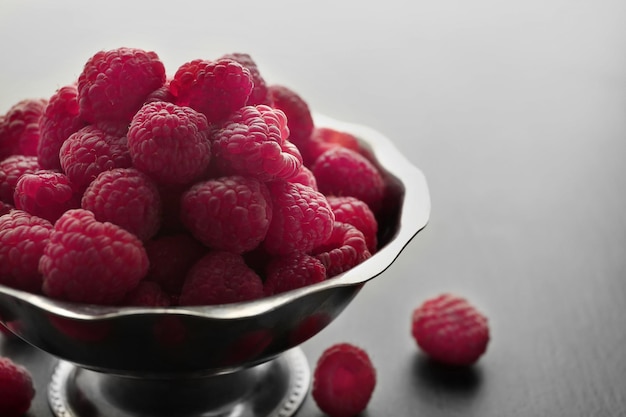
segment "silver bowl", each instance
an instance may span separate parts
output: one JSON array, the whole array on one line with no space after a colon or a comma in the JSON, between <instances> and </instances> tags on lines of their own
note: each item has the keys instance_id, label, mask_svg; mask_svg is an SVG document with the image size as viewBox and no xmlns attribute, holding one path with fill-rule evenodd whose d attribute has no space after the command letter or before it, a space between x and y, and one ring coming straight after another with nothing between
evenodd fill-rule
<instances>
[{"instance_id":1,"label":"silver bowl","mask_svg":"<svg viewBox=\"0 0 626 417\"><path fill-rule=\"evenodd\" d=\"M113 414L119 416L175 415L180 416L231 415L232 410L243 410L241 416L292 415L304 399L309 388L310 374L307 361L298 346L328 325L350 302L366 282L382 274L394 261L413 237L426 225L430 214L430 197L424 176L384 135L364 126L342 122L320 115L315 115L315 124L351 133L358 138L385 174L388 185L386 209L379 216L379 249L374 256L343 274L317 284L254 301L214 306L152 308L99 306L63 302L13 289L0 285L0 320L22 339L59 359L48 393L53 412L60 417L104 416Z\"/></svg>"}]
</instances>

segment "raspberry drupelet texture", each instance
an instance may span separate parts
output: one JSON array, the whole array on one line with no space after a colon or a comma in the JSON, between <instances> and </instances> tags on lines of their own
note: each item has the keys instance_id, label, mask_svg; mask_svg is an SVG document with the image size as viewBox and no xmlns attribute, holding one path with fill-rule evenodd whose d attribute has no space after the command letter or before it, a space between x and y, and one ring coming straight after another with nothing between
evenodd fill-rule
<instances>
[{"instance_id":1,"label":"raspberry drupelet texture","mask_svg":"<svg viewBox=\"0 0 626 417\"><path fill-rule=\"evenodd\" d=\"M456 295L445 293L428 299L414 310L412 318L412 334L418 346L430 357L442 363L461 366L474 364L485 352L490 338L487 318L465 299Z\"/></svg>"},{"instance_id":2,"label":"raspberry drupelet texture","mask_svg":"<svg viewBox=\"0 0 626 417\"><path fill-rule=\"evenodd\" d=\"M345 132L326 127L315 127L309 138L298 143L298 147L302 155L304 163L308 167L312 166L318 157L330 149L339 146L358 152L362 151L359 141L355 136Z\"/></svg>"},{"instance_id":3,"label":"raspberry drupelet texture","mask_svg":"<svg viewBox=\"0 0 626 417\"><path fill-rule=\"evenodd\" d=\"M151 307L167 307L171 305L171 297L162 289L158 283L151 281L141 281L135 288L127 293L122 302L122 305L130 306Z\"/></svg>"},{"instance_id":4,"label":"raspberry drupelet texture","mask_svg":"<svg viewBox=\"0 0 626 417\"><path fill-rule=\"evenodd\" d=\"M342 147L334 147L318 157L311 169L315 176L320 191L326 195L344 196L348 195L359 199L366 203L375 214L381 206L385 190L385 182L379 170L367 159L355 151Z\"/></svg>"},{"instance_id":5,"label":"raspberry drupelet texture","mask_svg":"<svg viewBox=\"0 0 626 417\"><path fill-rule=\"evenodd\" d=\"M11 205L0 200L0 216L7 214L12 210L15 208Z\"/></svg>"},{"instance_id":6,"label":"raspberry drupelet texture","mask_svg":"<svg viewBox=\"0 0 626 417\"><path fill-rule=\"evenodd\" d=\"M374 214L366 203L354 197L348 196L339 197L337 196L328 196L327 199L335 215L335 221L351 224L363 233L369 252L373 255L377 250L377 243L378 223Z\"/></svg>"},{"instance_id":7,"label":"raspberry drupelet texture","mask_svg":"<svg viewBox=\"0 0 626 417\"><path fill-rule=\"evenodd\" d=\"M249 54L243 53L230 53L232 54L227 54L221 57L223 59L230 59L237 62L249 70L252 78L253 86L252 90L245 105L257 105L262 104L271 105L271 100L268 94L267 84L262 76L256 63Z\"/></svg>"},{"instance_id":8,"label":"raspberry drupelet texture","mask_svg":"<svg viewBox=\"0 0 626 417\"><path fill-rule=\"evenodd\" d=\"M78 78L78 100L81 118L90 123L107 122L119 122L127 124L142 105L149 94L164 85L166 79L165 68L156 53L139 49L122 47L117 49L98 52L88 60Z\"/></svg>"},{"instance_id":9,"label":"raspberry drupelet texture","mask_svg":"<svg viewBox=\"0 0 626 417\"><path fill-rule=\"evenodd\" d=\"M132 120L128 134L128 144L133 165L162 184L183 184L190 183L200 178L208 168L211 157L211 146L208 134L208 124L205 116L190 108L164 102L153 102L145 105L139 110Z\"/></svg>"},{"instance_id":10,"label":"raspberry drupelet texture","mask_svg":"<svg viewBox=\"0 0 626 417\"><path fill-rule=\"evenodd\" d=\"M161 223L162 210L159 191L150 177L134 168L119 168L100 173L84 192L81 202L81 207L94 213L96 219L101 222L112 222L137 236L140 240L145 241L157 234Z\"/></svg>"},{"instance_id":11,"label":"raspberry drupelet texture","mask_svg":"<svg viewBox=\"0 0 626 417\"><path fill-rule=\"evenodd\" d=\"M280 85L270 85L268 88L268 93L271 99L273 107L279 109L284 112L287 118L290 133L289 140L298 146L304 141L308 139L314 128L314 122L308 104L294 91L287 87Z\"/></svg>"},{"instance_id":12,"label":"raspberry drupelet texture","mask_svg":"<svg viewBox=\"0 0 626 417\"><path fill-rule=\"evenodd\" d=\"M364 350L354 345L347 343L342 343L331 346L323 352L316 365L313 378L312 396L319 408L331 417L353 417L365 410L369 403L376 385L376 371L370 358Z\"/></svg>"},{"instance_id":13,"label":"raspberry drupelet texture","mask_svg":"<svg viewBox=\"0 0 626 417\"><path fill-rule=\"evenodd\" d=\"M31 214L45 219L53 223L66 211L72 209L80 207L80 198L73 186L66 175L62 173L53 171L41 170L34 173L23 174L18 181L16 187L14 194L15 207Z\"/></svg>"},{"instance_id":14,"label":"raspberry drupelet texture","mask_svg":"<svg viewBox=\"0 0 626 417\"><path fill-rule=\"evenodd\" d=\"M59 154L60 149L64 141L71 135L87 124L79 117L79 109L77 96L78 92L76 85L69 85L61 88L55 92L49 100L44 112L40 120L40 137L37 150L37 155L40 166L44 169L61 170Z\"/></svg>"},{"instance_id":15,"label":"raspberry drupelet texture","mask_svg":"<svg viewBox=\"0 0 626 417\"><path fill-rule=\"evenodd\" d=\"M38 268L40 259L49 241L53 226L50 222L20 210L13 210L7 214L0 216L0 284L14 288L34 293L41 293L42 283L42 276Z\"/></svg>"},{"instance_id":16,"label":"raspberry drupelet texture","mask_svg":"<svg viewBox=\"0 0 626 417\"><path fill-rule=\"evenodd\" d=\"M302 165L296 174L292 177L288 179L289 182L298 183L308 186L312 188L318 192L317 182L311 170L304 165Z\"/></svg>"},{"instance_id":17,"label":"raspberry drupelet texture","mask_svg":"<svg viewBox=\"0 0 626 417\"><path fill-rule=\"evenodd\" d=\"M175 97L177 105L190 107L205 115L209 123L215 123L225 119L233 112L246 104L253 88L253 79L249 70L239 63L233 60L224 58L213 61L199 59L183 64L176 72L169 85L170 90Z\"/></svg>"},{"instance_id":18,"label":"raspberry drupelet texture","mask_svg":"<svg viewBox=\"0 0 626 417\"><path fill-rule=\"evenodd\" d=\"M268 253L275 255L284 255L296 252L308 252L324 243L332 234L335 217L325 196L309 187L301 184L282 181L275 181L268 184L273 206L273 216L264 243L264 247Z\"/></svg>"},{"instance_id":19,"label":"raspberry drupelet texture","mask_svg":"<svg viewBox=\"0 0 626 417\"><path fill-rule=\"evenodd\" d=\"M299 252L288 255L275 257L267 265L266 276L264 286L265 295L269 296L321 282L326 279L326 269L320 260L313 256Z\"/></svg>"},{"instance_id":20,"label":"raspberry drupelet texture","mask_svg":"<svg viewBox=\"0 0 626 417\"><path fill-rule=\"evenodd\" d=\"M213 135L212 144L218 169L225 175L243 175L252 176L263 181L290 178L297 174L302 164L301 156L297 148L286 139L289 135L285 113L265 105L243 107L236 111Z\"/></svg>"},{"instance_id":21,"label":"raspberry drupelet texture","mask_svg":"<svg viewBox=\"0 0 626 417\"><path fill-rule=\"evenodd\" d=\"M7 204L14 205L14 194L17 183L19 179L23 174L37 172L40 168L36 156L13 155L1 161L0 162L0 200Z\"/></svg>"},{"instance_id":22,"label":"raspberry drupelet texture","mask_svg":"<svg viewBox=\"0 0 626 417\"><path fill-rule=\"evenodd\" d=\"M44 111L47 104L47 99L26 99L20 101L11 107L7 113L0 120L0 160L12 155L21 155L36 156L40 134L39 121Z\"/></svg>"},{"instance_id":23,"label":"raspberry drupelet texture","mask_svg":"<svg viewBox=\"0 0 626 417\"><path fill-rule=\"evenodd\" d=\"M30 409L32 401L36 394L31 373L25 367L14 362L7 357L0 357L0 415L4 417L21 417Z\"/></svg>"},{"instance_id":24,"label":"raspberry drupelet texture","mask_svg":"<svg viewBox=\"0 0 626 417\"><path fill-rule=\"evenodd\" d=\"M249 251L257 247L265 238L272 216L272 206L269 191L264 183L252 177L233 176L212 179L196 184L183 195L182 203L181 218L186 227L200 241L212 249L241 253Z\"/></svg>"},{"instance_id":25,"label":"raspberry drupelet texture","mask_svg":"<svg viewBox=\"0 0 626 417\"><path fill-rule=\"evenodd\" d=\"M131 167L132 163L126 137L108 133L94 125L88 125L71 135L62 145L60 151L60 161L63 171L74 185L81 192L102 172L116 168L124 168Z\"/></svg>"},{"instance_id":26,"label":"raspberry drupelet texture","mask_svg":"<svg viewBox=\"0 0 626 417\"><path fill-rule=\"evenodd\" d=\"M326 268L328 278L338 275L350 269L371 257L371 253L368 251L364 236L360 231L350 224L334 221L331 237L321 245L315 248L313 252Z\"/></svg>"},{"instance_id":27,"label":"raspberry drupelet texture","mask_svg":"<svg viewBox=\"0 0 626 417\"><path fill-rule=\"evenodd\" d=\"M212 305L232 303L257 299L263 297L263 283L260 277L250 268L246 264L242 256L231 252L213 251L204 256L192 267L187 276L183 286L179 300L179 305Z\"/></svg>"},{"instance_id":28,"label":"raspberry drupelet texture","mask_svg":"<svg viewBox=\"0 0 626 417\"><path fill-rule=\"evenodd\" d=\"M136 236L116 225L106 222L98 222L91 211L81 209L74 209L65 213L56 223L39 264L39 268L43 275L43 292L49 297L75 302L112 305L120 303L129 291L133 290L147 273L148 267L148 258L142 243Z\"/></svg>"}]
</instances>

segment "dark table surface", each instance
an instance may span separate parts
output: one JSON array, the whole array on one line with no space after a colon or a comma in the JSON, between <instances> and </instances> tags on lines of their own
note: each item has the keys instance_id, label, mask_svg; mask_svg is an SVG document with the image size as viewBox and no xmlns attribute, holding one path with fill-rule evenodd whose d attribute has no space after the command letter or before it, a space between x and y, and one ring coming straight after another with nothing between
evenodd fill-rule
<instances>
[{"instance_id":1,"label":"dark table surface","mask_svg":"<svg viewBox=\"0 0 626 417\"><path fill-rule=\"evenodd\" d=\"M189 2L102 2L98 8L77 1L27 2L12 0L0 4L0 113L22 98L46 96L76 77L84 61L97 50L133 45L157 51L170 69L193 58L211 58L235 51L251 53L270 82L286 84L298 91L315 111L375 128L393 140L408 158L426 173L433 203L430 222L385 274L368 283L352 303L330 326L302 346L312 367L323 350L336 342L351 342L367 350L378 371L378 384L364 416L626 416L626 27L626 3L618 0L534 0L519 2L445 0L365 2L316 2L304 5L270 1L217 6L212 2L194 6L193 13L184 10ZM427 297L447 291L467 297L489 317L492 339L486 355L472 368L454 371L432 365L418 351L409 333L411 311ZM50 417L45 391L54 359L18 341L0 338L0 353L30 368L38 388L29 416ZM297 416L320 416L320 412L310 396Z\"/></svg>"}]
</instances>

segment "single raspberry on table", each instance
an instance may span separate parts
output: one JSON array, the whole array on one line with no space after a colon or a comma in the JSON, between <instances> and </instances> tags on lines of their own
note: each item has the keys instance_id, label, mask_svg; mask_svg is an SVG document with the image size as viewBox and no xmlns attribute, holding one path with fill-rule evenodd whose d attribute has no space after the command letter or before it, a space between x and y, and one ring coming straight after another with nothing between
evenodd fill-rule
<instances>
[{"instance_id":1,"label":"single raspberry on table","mask_svg":"<svg viewBox=\"0 0 626 417\"><path fill-rule=\"evenodd\" d=\"M452 294L445 293L424 301L412 314L412 334L417 344L427 355L435 360L446 364L463 366L473 364L485 353L490 337L487 318L465 299Z\"/></svg>"},{"instance_id":2,"label":"single raspberry on table","mask_svg":"<svg viewBox=\"0 0 626 417\"><path fill-rule=\"evenodd\" d=\"M249 70L252 78L253 86L252 90L245 105L271 104L271 100L268 96L268 90L267 85L256 63L249 54L243 53L230 53L232 54L227 54L221 57L223 59L230 59L237 62Z\"/></svg>"},{"instance_id":3,"label":"single raspberry on table","mask_svg":"<svg viewBox=\"0 0 626 417\"><path fill-rule=\"evenodd\" d=\"M120 303L129 291L133 290L147 273L148 267L148 258L141 241L131 233L116 225L106 222L98 222L91 211L80 209L74 209L66 212L55 224L39 264L43 277L43 293L53 298L75 302L110 305Z\"/></svg>"},{"instance_id":4,"label":"single raspberry on table","mask_svg":"<svg viewBox=\"0 0 626 417\"><path fill-rule=\"evenodd\" d=\"M21 155L36 156L40 133L39 122L47 104L47 99L24 99L13 105L4 116L0 120L0 160L13 155Z\"/></svg>"},{"instance_id":5,"label":"single raspberry on table","mask_svg":"<svg viewBox=\"0 0 626 417\"><path fill-rule=\"evenodd\" d=\"M286 86L278 85L270 85L268 88L268 94L271 99L273 107L279 109L284 112L287 118L290 133L289 140L298 146L310 136L314 128L314 122L308 104L294 91Z\"/></svg>"},{"instance_id":6,"label":"single raspberry on table","mask_svg":"<svg viewBox=\"0 0 626 417\"><path fill-rule=\"evenodd\" d=\"M314 248L313 252L326 268L328 278L338 275L350 269L371 257L371 253L368 251L366 242L362 232L350 224L336 221L335 220L330 238L321 245Z\"/></svg>"},{"instance_id":7,"label":"single raspberry on table","mask_svg":"<svg viewBox=\"0 0 626 417\"><path fill-rule=\"evenodd\" d=\"M328 196L327 199L335 215L335 221L351 224L363 233L369 252L373 255L377 250L377 243L378 223L374 214L366 203L354 197L348 196Z\"/></svg>"},{"instance_id":8,"label":"single raspberry on table","mask_svg":"<svg viewBox=\"0 0 626 417\"><path fill-rule=\"evenodd\" d=\"M139 49L123 47L106 51L99 51L88 60L78 78L78 100L81 118L90 123L105 122L119 122L127 124L143 104L149 94L164 85L166 79L165 68L156 53Z\"/></svg>"},{"instance_id":9,"label":"single raspberry on table","mask_svg":"<svg viewBox=\"0 0 626 417\"><path fill-rule=\"evenodd\" d=\"M363 349L348 343L339 343L325 350L317 362L313 377L312 395L319 408L331 417L351 417L355 416L367 408L376 385L376 371L368 355Z\"/></svg>"},{"instance_id":10,"label":"single raspberry on table","mask_svg":"<svg viewBox=\"0 0 626 417\"><path fill-rule=\"evenodd\" d=\"M25 367L14 362L9 357L0 357L0 415L4 417L18 417L22 416L30 409L32 401L36 394L31 373Z\"/></svg>"},{"instance_id":11,"label":"single raspberry on table","mask_svg":"<svg viewBox=\"0 0 626 417\"><path fill-rule=\"evenodd\" d=\"M128 145L133 164L138 169L149 175L161 184L183 184L190 183L200 178L208 168L211 157L211 145L208 135L208 123L204 115L192 109L165 102L153 102L145 105L136 113L132 120L128 134Z\"/></svg>"},{"instance_id":12,"label":"single raspberry on table","mask_svg":"<svg viewBox=\"0 0 626 417\"><path fill-rule=\"evenodd\" d=\"M44 169L61 170L59 152L64 141L71 135L86 125L86 122L79 117L78 92L76 85L67 85L57 90L49 100L47 105L40 120L40 137L37 150L37 155L40 166Z\"/></svg>"},{"instance_id":13,"label":"single raspberry on table","mask_svg":"<svg viewBox=\"0 0 626 417\"><path fill-rule=\"evenodd\" d=\"M36 156L13 155L1 161L0 162L0 200L9 205L14 205L14 194L17 183L19 179L23 174L37 172L40 168L40 167Z\"/></svg>"},{"instance_id":14,"label":"single raspberry on table","mask_svg":"<svg viewBox=\"0 0 626 417\"><path fill-rule=\"evenodd\" d=\"M263 297L263 283L261 279L251 268L247 266L242 256L234 253L221 251L213 251L201 258L190 270L185 280L179 300L179 305L183 306L196 305L210 305L225 304L253 300Z\"/></svg>"},{"instance_id":15,"label":"single raspberry on table","mask_svg":"<svg viewBox=\"0 0 626 417\"><path fill-rule=\"evenodd\" d=\"M241 253L249 251L257 247L265 238L272 216L272 206L269 191L264 183L252 177L234 176L228 176L208 180L194 185L183 195L182 202L181 219L189 231L200 241L212 249Z\"/></svg>"},{"instance_id":16,"label":"single raspberry on table","mask_svg":"<svg viewBox=\"0 0 626 417\"><path fill-rule=\"evenodd\" d=\"M53 223L66 211L72 209L80 207L80 199L73 185L65 174L58 172L46 170L41 170L34 173L29 173L23 174L17 182L14 194L15 207L31 214L45 219Z\"/></svg>"},{"instance_id":17,"label":"single raspberry on table","mask_svg":"<svg viewBox=\"0 0 626 417\"><path fill-rule=\"evenodd\" d=\"M159 190L150 177L135 168L118 168L100 173L88 187L82 196L81 207L94 213L96 219L101 222L112 222L137 236L140 240L145 241L154 236L158 232L161 222L162 211Z\"/></svg>"},{"instance_id":18,"label":"single raspberry on table","mask_svg":"<svg viewBox=\"0 0 626 417\"><path fill-rule=\"evenodd\" d=\"M324 243L332 234L335 217L325 196L309 187L298 183L292 183L284 181L275 181L267 184L272 200L273 212L272 219L263 245L269 254L276 255L284 255L296 252L307 252Z\"/></svg>"},{"instance_id":19,"label":"single raspberry on table","mask_svg":"<svg viewBox=\"0 0 626 417\"><path fill-rule=\"evenodd\" d=\"M304 164L309 167L316 161L318 157L330 149L339 146L358 152L362 151L359 141L356 137L349 133L326 127L315 127L308 138L297 143L303 158Z\"/></svg>"},{"instance_id":20,"label":"single raspberry on table","mask_svg":"<svg viewBox=\"0 0 626 417\"><path fill-rule=\"evenodd\" d=\"M289 135L284 113L265 105L243 107L232 114L213 135L212 144L217 167L225 175L243 175L252 176L263 181L268 181L276 179L286 179L295 176L302 164L301 155L296 147L286 139Z\"/></svg>"},{"instance_id":21,"label":"single raspberry on table","mask_svg":"<svg viewBox=\"0 0 626 417\"><path fill-rule=\"evenodd\" d=\"M355 197L365 202L375 214L380 207L384 197L385 183L380 171L367 159L357 152L343 147L334 147L319 156L311 168L316 178L319 190L326 195L347 196Z\"/></svg>"},{"instance_id":22,"label":"single raspberry on table","mask_svg":"<svg viewBox=\"0 0 626 417\"><path fill-rule=\"evenodd\" d=\"M299 252L288 255L275 257L271 259L267 267L264 285L265 295L269 296L321 282L326 279L326 269L320 260L310 255Z\"/></svg>"},{"instance_id":23,"label":"single raspberry on table","mask_svg":"<svg viewBox=\"0 0 626 417\"><path fill-rule=\"evenodd\" d=\"M162 289L158 283L151 281L146 281L144 280L139 283L137 287L127 293L121 304L126 306L149 307L167 307L171 305L171 297Z\"/></svg>"},{"instance_id":24,"label":"single raspberry on table","mask_svg":"<svg viewBox=\"0 0 626 417\"><path fill-rule=\"evenodd\" d=\"M60 161L63 171L71 181L81 192L102 172L116 168L124 168L131 167L132 163L126 137L108 133L94 125L88 125L71 135L63 144L60 149Z\"/></svg>"},{"instance_id":25,"label":"single raspberry on table","mask_svg":"<svg viewBox=\"0 0 626 417\"><path fill-rule=\"evenodd\" d=\"M38 268L40 259L49 241L53 226L49 221L30 214L21 210L13 210L7 214L0 216L0 284L14 288L34 293L42 293L42 276Z\"/></svg>"},{"instance_id":26,"label":"single raspberry on table","mask_svg":"<svg viewBox=\"0 0 626 417\"><path fill-rule=\"evenodd\" d=\"M170 90L176 98L176 104L189 107L205 115L209 123L215 123L225 119L233 112L245 105L253 89L253 79L249 70L234 60L221 58L215 61L197 59L184 64L179 67L169 85Z\"/></svg>"}]
</instances>

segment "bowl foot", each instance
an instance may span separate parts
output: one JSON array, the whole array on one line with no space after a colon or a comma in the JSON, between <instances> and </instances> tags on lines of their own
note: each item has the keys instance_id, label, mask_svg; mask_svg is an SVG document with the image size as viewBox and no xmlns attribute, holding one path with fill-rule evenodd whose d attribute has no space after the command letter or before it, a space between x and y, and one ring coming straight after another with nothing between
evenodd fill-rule
<instances>
[{"instance_id":1,"label":"bowl foot","mask_svg":"<svg viewBox=\"0 0 626 417\"><path fill-rule=\"evenodd\" d=\"M203 377L141 378L113 375L88 370L64 361L59 361L53 374L48 391L48 399L55 417L157 417L164 416L191 417L284 417L293 416L305 399L310 387L311 376L307 359L300 348L293 348L273 360L254 367L222 375Z\"/></svg>"}]
</instances>

